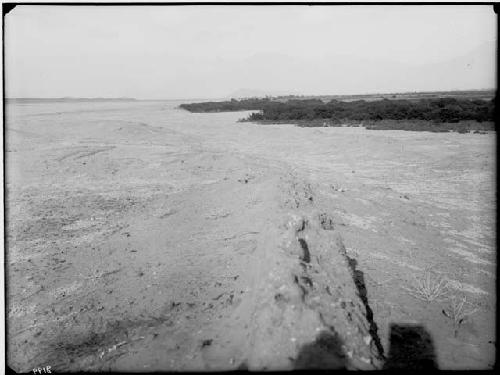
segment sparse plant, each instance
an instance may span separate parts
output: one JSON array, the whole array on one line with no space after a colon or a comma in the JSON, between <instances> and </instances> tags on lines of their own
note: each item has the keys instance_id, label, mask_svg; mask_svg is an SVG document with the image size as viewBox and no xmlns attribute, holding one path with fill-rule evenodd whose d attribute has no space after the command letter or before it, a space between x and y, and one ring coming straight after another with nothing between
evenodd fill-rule
<instances>
[{"instance_id":1,"label":"sparse plant","mask_svg":"<svg viewBox=\"0 0 500 375\"><path fill-rule=\"evenodd\" d=\"M461 297L453 296L450 300L450 304L448 308L442 310L443 315L450 319L453 323L455 337L457 336L460 325L465 322L468 317L476 312L477 312L478 308L474 308L471 303L467 301L466 296Z\"/></svg>"},{"instance_id":2,"label":"sparse plant","mask_svg":"<svg viewBox=\"0 0 500 375\"><path fill-rule=\"evenodd\" d=\"M416 298L424 301L429 302L440 300L448 293L448 280L440 275L437 275L428 270L424 272L424 274L419 277L413 276L414 281L410 288L403 287L409 294Z\"/></svg>"}]
</instances>

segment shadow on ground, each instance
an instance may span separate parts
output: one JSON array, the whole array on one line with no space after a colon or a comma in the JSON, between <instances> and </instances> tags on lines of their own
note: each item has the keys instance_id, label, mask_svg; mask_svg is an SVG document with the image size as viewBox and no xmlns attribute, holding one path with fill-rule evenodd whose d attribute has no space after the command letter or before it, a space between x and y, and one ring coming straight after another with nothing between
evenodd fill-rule
<instances>
[{"instance_id":1,"label":"shadow on ground","mask_svg":"<svg viewBox=\"0 0 500 375\"><path fill-rule=\"evenodd\" d=\"M405 324L391 324L390 329L390 348L387 360L384 365L384 369L413 369L418 370L437 369L436 357L432 338L425 328L419 325Z\"/></svg>"},{"instance_id":2,"label":"shadow on ground","mask_svg":"<svg viewBox=\"0 0 500 375\"><path fill-rule=\"evenodd\" d=\"M343 342L337 335L327 331L322 331L316 338L314 342L309 343L302 346L297 357L294 362L294 369L345 369L346 359L342 348Z\"/></svg>"},{"instance_id":3,"label":"shadow on ground","mask_svg":"<svg viewBox=\"0 0 500 375\"><path fill-rule=\"evenodd\" d=\"M431 336L424 327L419 325L405 324L391 324L390 331L390 349L385 363L382 369L391 370L419 370L438 369L433 342ZM346 369L346 356L342 348L343 342L337 335L327 331L322 331L313 342L303 345L299 351L298 355L294 362L294 369L322 369L339 370Z\"/></svg>"}]
</instances>

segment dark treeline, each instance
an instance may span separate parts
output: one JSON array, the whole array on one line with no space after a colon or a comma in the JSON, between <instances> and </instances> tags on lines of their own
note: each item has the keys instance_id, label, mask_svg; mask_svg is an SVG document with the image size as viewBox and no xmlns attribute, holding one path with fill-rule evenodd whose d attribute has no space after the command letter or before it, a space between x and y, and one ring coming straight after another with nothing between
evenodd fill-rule
<instances>
[{"instance_id":1,"label":"dark treeline","mask_svg":"<svg viewBox=\"0 0 500 375\"><path fill-rule=\"evenodd\" d=\"M314 99L302 101L298 100L289 101L285 103L270 102L262 108L261 112L252 114L248 117L248 121L273 120L281 121L286 120L312 120L319 119L330 120L334 122L351 120L356 121L399 120L423 120L437 122L455 123L465 120L471 120L479 122L488 121L493 121L494 115L494 101L472 100L449 98L423 99L417 101L401 100L362 101L343 102L335 100L325 103Z\"/></svg>"},{"instance_id":2,"label":"dark treeline","mask_svg":"<svg viewBox=\"0 0 500 375\"><path fill-rule=\"evenodd\" d=\"M251 99L245 99L239 100L231 99L231 101L211 102L206 102L186 104L181 104L180 107L191 112L201 113L212 112L228 112L233 111L256 110L261 110L269 104L271 100L267 98L263 99L253 98Z\"/></svg>"},{"instance_id":3,"label":"dark treeline","mask_svg":"<svg viewBox=\"0 0 500 375\"><path fill-rule=\"evenodd\" d=\"M476 128L493 130L495 100L444 98L439 98L412 100L388 100L368 101L360 100L348 102L344 101L332 100L326 103L318 99L292 99L284 102L266 98L260 99L233 100L224 102L212 102L189 104L184 104L180 106L192 112L218 112L227 111L258 110L242 121L250 121L272 123L289 122L298 123L302 126L333 126L343 123L364 122L369 123L372 129L377 129L377 122L383 122L387 125L390 119L392 128L408 129L406 125L394 125L410 120L413 125L409 128L422 127L423 122L431 122L424 126L425 130L433 126L438 127L431 124L454 124L467 122L469 129L471 123L491 123L487 126L480 126ZM441 130L453 130L453 126L449 125L445 127L441 126Z\"/></svg>"}]
</instances>

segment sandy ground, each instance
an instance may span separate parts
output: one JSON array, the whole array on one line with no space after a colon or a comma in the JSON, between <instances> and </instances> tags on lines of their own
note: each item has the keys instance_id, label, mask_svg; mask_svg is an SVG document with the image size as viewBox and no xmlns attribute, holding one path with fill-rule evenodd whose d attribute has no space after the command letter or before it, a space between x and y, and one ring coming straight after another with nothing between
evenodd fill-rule
<instances>
[{"instance_id":1,"label":"sandy ground","mask_svg":"<svg viewBox=\"0 0 500 375\"><path fill-rule=\"evenodd\" d=\"M424 132L370 131L360 128L302 128L284 125L266 126L235 122L247 113L192 114L175 108L174 102L14 104L7 106L6 148L8 365L21 372L48 365L57 370L187 370L329 368L368 369L405 365L453 369L492 368L495 356L496 200L494 134L433 134ZM437 284L443 285L439 298L428 302L420 297L418 283ZM465 297L462 313L453 311Z\"/></svg>"}]
</instances>

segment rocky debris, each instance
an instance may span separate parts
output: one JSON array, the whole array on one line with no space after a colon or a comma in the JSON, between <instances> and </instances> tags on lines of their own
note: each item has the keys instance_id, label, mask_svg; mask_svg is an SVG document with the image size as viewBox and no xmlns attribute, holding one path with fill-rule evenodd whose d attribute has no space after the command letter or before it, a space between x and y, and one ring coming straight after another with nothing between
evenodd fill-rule
<instances>
[{"instance_id":1,"label":"rocky debris","mask_svg":"<svg viewBox=\"0 0 500 375\"><path fill-rule=\"evenodd\" d=\"M207 219L215 220L228 217L230 214L231 216L231 212L223 208L213 210L209 215L206 216Z\"/></svg>"},{"instance_id":2,"label":"rocky debris","mask_svg":"<svg viewBox=\"0 0 500 375\"><path fill-rule=\"evenodd\" d=\"M212 345L213 340L211 339L205 339L207 340L203 340L202 343L201 347L203 348L204 347Z\"/></svg>"},{"instance_id":3,"label":"rocky debris","mask_svg":"<svg viewBox=\"0 0 500 375\"><path fill-rule=\"evenodd\" d=\"M334 224L334 220L326 213L320 213L318 218L320 223L321 227L326 230L333 230L335 229Z\"/></svg>"},{"instance_id":4,"label":"rocky debris","mask_svg":"<svg viewBox=\"0 0 500 375\"><path fill-rule=\"evenodd\" d=\"M291 173L281 178L282 185L286 190L283 191L283 203L284 207L288 208L295 209L306 206L306 207L312 205L314 200L311 185L307 181L307 179L301 179L297 178Z\"/></svg>"},{"instance_id":5,"label":"rocky debris","mask_svg":"<svg viewBox=\"0 0 500 375\"><path fill-rule=\"evenodd\" d=\"M339 186L336 186L332 184L331 183L330 187L333 191L338 192L345 192L346 190L346 189Z\"/></svg>"},{"instance_id":6,"label":"rocky debris","mask_svg":"<svg viewBox=\"0 0 500 375\"><path fill-rule=\"evenodd\" d=\"M238 179L237 181L244 184L247 184L256 178L256 176L251 172L246 172L244 176Z\"/></svg>"}]
</instances>

